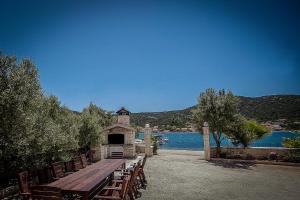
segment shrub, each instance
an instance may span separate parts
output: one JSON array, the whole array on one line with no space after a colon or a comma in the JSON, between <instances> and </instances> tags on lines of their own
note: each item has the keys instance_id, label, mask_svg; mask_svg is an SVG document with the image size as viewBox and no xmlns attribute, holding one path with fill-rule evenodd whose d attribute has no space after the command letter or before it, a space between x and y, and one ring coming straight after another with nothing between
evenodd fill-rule
<instances>
[{"instance_id":1,"label":"shrub","mask_svg":"<svg viewBox=\"0 0 300 200\"><path fill-rule=\"evenodd\" d=\"M250 143L254 141L261 138L267 133L271 131L266 127L262 125L261 125L254 120L248 120L240 115L236 115L235 117L235 121L227 126L228 137L229 137L234 145L237 145L242 144L244 148L248 147Z\"/></svg>"},{"instance_id":2,"label":"shrub","mask_svg":"<svg viewBox=\"0 0 300 200\"><path fill-rule=\"evenodd\" d=\"M289 148L300 148L300 136L298 136L294 138L285 138L283 141L283 146Z\"/></svg>"},{"instance_id":3,"label":"shrub","mask_svg":"<svg viewBox=\"0 0 300 200\"><path fill-rule=\"evenodd\" d=\"M278 160L278 154L275 152L270 152L269 156L269 160Z\"/></svg>"}]
</instances>

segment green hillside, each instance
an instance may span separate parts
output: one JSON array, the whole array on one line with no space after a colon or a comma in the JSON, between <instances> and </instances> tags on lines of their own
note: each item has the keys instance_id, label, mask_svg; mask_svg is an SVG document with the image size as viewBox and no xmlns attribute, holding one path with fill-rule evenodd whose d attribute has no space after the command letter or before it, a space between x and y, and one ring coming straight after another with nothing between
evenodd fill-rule
<instances>
[{"instance_id":1,"label":"green hillside","mask_svg":"<svg viewBox=\"0 0 300 200\"><path fill-rule=\"evenodd\" d=\"M289 121L295 121L300 119L300 95L271 95L273 96L251 97L245 97L239 96L240 102L239 107L240 113L248 118L255 119L262 122L272 120L282 119L286 119ZM131 117L132 123L138 126L143 126L147 123L149 123L153 126L160 126L167 125L179 127L185 127L187 123L191 123L191 111L194 107L194 106L186 109L162 112L150 112L132 113Z\"/></svg>"}]
</instances>

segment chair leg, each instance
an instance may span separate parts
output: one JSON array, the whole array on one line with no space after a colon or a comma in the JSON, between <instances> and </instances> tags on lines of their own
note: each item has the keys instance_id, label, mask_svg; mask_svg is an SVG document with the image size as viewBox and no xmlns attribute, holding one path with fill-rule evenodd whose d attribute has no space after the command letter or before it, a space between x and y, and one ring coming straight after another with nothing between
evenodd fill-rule
<instances>
[{"instance_id":1,"label":"chair leg","mask_svg":"<svg viewBox=\"0 0 300 200\"><path fill-rule=\"evenodd\" d=\"M133 194L135 193L133 192L132 188L130 188L128 193L129 197L130 200L134 200L135 199Z\"/></svg>"},{"instance_id":2,"label":"chair leg","mask_svg":"<svg viewBox=\"0 0 300 200\"><path fill-rule=\"evenodd\" d=\"M142 177L145 184L147 184L147 181L143 170L142 168L141 173Z\"/></svg>"}]
</instances>

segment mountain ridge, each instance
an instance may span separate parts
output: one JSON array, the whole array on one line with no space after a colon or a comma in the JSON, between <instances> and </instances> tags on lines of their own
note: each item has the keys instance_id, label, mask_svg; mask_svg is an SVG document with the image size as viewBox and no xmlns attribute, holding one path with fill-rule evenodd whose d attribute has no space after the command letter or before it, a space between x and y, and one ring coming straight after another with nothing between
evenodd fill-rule
<instances>
[{"instance_id":1,"label":"mountain ridge","mask_svg":"<svg viewBox=\"0 0 300 200\"><path fill-rule=\"evenodd\" d=\"M239 112L246 117L250 119L254 119L261 122L278 120L279 119L285 119L289 121L296 121L300 119L300 95L265 95L267 96L253 97L237 96L239 100ZM197 106L195 105L179 110L173 110L157 112L147 112L131 113L131 119L132 123L137 126L143 126L147 123L151 124L151 126L168 126L184 127L188 124L192 122L192 115L191 110Z\"/></svg>"}]
</instances>

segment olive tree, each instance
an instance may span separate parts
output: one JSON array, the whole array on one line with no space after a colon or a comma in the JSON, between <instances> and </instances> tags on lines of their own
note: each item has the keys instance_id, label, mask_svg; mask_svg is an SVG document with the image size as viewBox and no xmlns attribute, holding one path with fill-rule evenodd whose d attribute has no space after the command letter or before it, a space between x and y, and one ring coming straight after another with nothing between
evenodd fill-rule
<instances>
[{"instance_id":1,"label":"olive tree","mask_svg":"<svg viewBox=\"0 0 300 200\"><path fill-rule=\"evenodd\" d=\"M197 127L200 132L204 122L208 122L212 135L217 147L217 156L219 157L221 152L221 148L222 134L226 134L227 129L229 124L233 123L236 115L238 111L237 108L238 102L237 98L233 94L231 91L225 92L225 89L217 91L211 88L201 93L198 99L198 103L195 110L193 110L193 115L194 121Z\"/></svg>"},{"instance_id":2,"label":"olive tree","mask_svg":"<svg viewBox=\"0 0 300 200\"><path fill-rule=\"evenodd\" d=\"M267 133L271 131L266 127L260 124L254 120L248 120L242 116L240 115L236 115L235 118L234 122L230 124L228 124L228 130L226 131L227 135L231 140L234 145L238 145L241 144L244 148L248 147L250 143L261 138Z\"/></svg>"},{"instance_id":3,"label":"olive tree","mask_svg":"<svg viewBox=\"0 0 300 200\"><path fill-rule=\"evenodd\" d=\"M82 149L87 150L101 143L101 134L103 129L111 124L113 119L111 113L108 113L103 110L96 105L92 103L91 102L89 106L88 107L83 109L81 116L81 125L79 131L80 135L79 136L79 144Z\"/></svg>"},{"instance_id":4,"label":"olive tree","mask_svg":"<svg viewBox=\"0 0 300 200\"><path fill-rule=\"evenodd\" d=\"M24 59L18 62L16 58L12 56L7 56L0 53L0 179L3 184L7 183L10 177L14 177L16 172L28 168L33 168L42 167L48 164L52 161L64 159L73 150L77 150L78 146L78 137L79 133L77 116L71 111L65 107L61 106L57 98L53 96L47 96L43 94L40 84L37 67L30 60Z\"/></svg>"},{"instance_id":5,"label":"olive tree","mask_svg":"<svg viewBox=\"0 0 300 200\"><path fill-rule=\"evenodd\" d=\"M30 155L30 146L27 142L26 138L34 138L34 132L32 132L32 128L34 125L35 112L38 110L38 106L41 101L42 95L40 84L39 82L37 69L31 61L26 59L19 62L18 63L16 58L12 56L7 56L0 53L0 168L1 180L5 182L9 176L13 174L16 169L25 163L24 160L25 158L20 155Z\"/></svg>"},{"instance_id":6,"label":"olive tree","mask_svg":"<svg viewBox=\"0 0 300 200\"><path fill-rule=\"evenodd\" d=\"M79 118L74 113L65 107L61 105L56 96L50 96L48 97L44 97L39 113L37 113L38 116L36 120L35 125L33 130L36 136L33 142L39 144L32 154L33 156L35 151L44 156L41 160L47 163L52 162L56 160L68 160L72 155L72 151L76 151L79 147L78 143L79 129L79 124L78 126Z\"/></svg>"}]
</instances>

